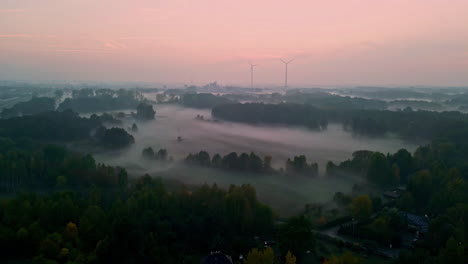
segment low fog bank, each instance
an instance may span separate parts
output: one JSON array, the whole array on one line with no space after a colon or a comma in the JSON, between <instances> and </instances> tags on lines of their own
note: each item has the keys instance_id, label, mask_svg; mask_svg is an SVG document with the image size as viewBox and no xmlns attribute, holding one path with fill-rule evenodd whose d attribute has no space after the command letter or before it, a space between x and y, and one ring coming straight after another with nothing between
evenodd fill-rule
<instances>
[{"instance_id":1,"label":"low fog bank","mask_svg":"<svg viewBox=\"0 0 468 264\"><path fill-rule=\"evenodd\" d=\"M329 201L335 192L349 192L354 184L360 184L364 181L356 177L334 178L318 178L299 176L289 176L278 174L266 174L238 173L200 167L181 165L164 172L157 171L149 173L164 178L171 179L175 179L188 185L212 184L215 183L220 187L227 188L232 184L239 185L247 183L253 185L256 189L259 200L269 205L278 213L282 216L291 216L303 210L305 205L309 203L323 203Z\"/></svg>"},{"instance_id":2,"label":"low fog bank","mask_svg":"<svg viewBox=\"0 0 468 264\"><path fill-rule=\"evenodd\" d=\"M374 138L355 136L343 130L340 124L329 124L328 130L321 132L309 130L297 127L257 126L226 122L215 122L195 120L196 115L203 115L205 120L211 118L210 110L203 110L167 105L159 105L155 107L157 114L156 120L144 122L137 122L139 132L131 132L135 138L135 144L128 149L115 154L105 153L97 154L97 157L104 159L110 163L133 165L142 165L141 151L146 147L150 146L156 150L164 147L175 160L184 159L188 154L205 150L212 155L216 153L224 155L233 151L250 153L252 151L261 156L269 155L273 157L273 167L278 168L283 167L287 159L301 154L306 155L308 161L318 162L322 176L327 161L339 162L350 158L352 153L357 150L364 150L379 151L384 153L396 151L404 147L410 151L416 150L417 145L394 137ZM123 127L130 127L134 120L124 120ZM180 136L183 141L176 140Z\"/></svg>"},{"instance_id":3,"label":"low fog bank","mask_svg":"<svg viewBox=\"0 0 468 264\"><path fill-rule=\"evenodd\" d=\"M327 160L338 162L349 159L354 151L363 149L388 153L403 148L413 151L418 146L394 137L377 138L357 137L345 131L337 124L330 124L327 131L319 132L296 127L255 126L237 123L208 121L211 117L209 110L187 108L170 105L156 105L157 116L155 120L137 123L139 132L131 132L135 138L135 143L130 148L114 152L94 153L97 160L106 164L125 167L136 175L146 173L176 180L186 184L195 185L216 183L222 185L249 183L255 186L261 199L280 211L289 213L302 209L305 203L328 201L336 191L349 191L357 179L351 177L346 179L330 179L323 176ZM269 155L273 157L273 166L277 169L284 167L285 161L297 155L305 154L308 160L319 164L320 178L307 178L299 176L292 179L283 175L263 175L244 173L234 173L206 168L188 167L181 161L190 153L195 153L202 150L209 152L211 156L217 153L224 155L233 151L250 153L252 151L261 156ZM143 159L142 150L150 145L155 151L164 147L175 161L167 164ZM133 119L124 120L123 128L132 127ZM203 115L205 121L194 119L198 115ZM180 136L183 141L177 141Z\"/></svg>"}]
</instances>

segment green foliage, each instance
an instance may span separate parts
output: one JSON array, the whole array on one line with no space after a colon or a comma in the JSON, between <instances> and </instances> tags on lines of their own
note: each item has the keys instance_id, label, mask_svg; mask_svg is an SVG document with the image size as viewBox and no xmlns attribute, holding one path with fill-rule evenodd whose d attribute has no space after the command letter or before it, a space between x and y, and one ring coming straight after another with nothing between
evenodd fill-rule
<instances>
[{"instance_id":1,"label":"green foliage","mask_svg":"<svg viewBox=\"0 0 468 264\"><path fill-rule=\"evenodd\" d=\"M200 108L212 108L219 105L225 104L232 103L232 101L226 98L221 96L217 96L210 93L191 93L189 94L184 94L181 99L182 104L189 107Z\"/></svg>"},{"instance_id":2,"label":"green foliage","mask_svg":"<svg viewBox=\"0 0 468 264\"><path fill-rule=\"evenodd\" d=\"M300 155L302 156L295 156L293 160L288 159L286 162L286 173L289 174L299 174L311 176L318 176L318 164L316 163L308 164L305 155Z\"/></svg>"},{"instance_id":3,"label":"green foliage","mask_svg":"<svg viewBox=\"0 0 468 264\"><path fill-rule=\"evenodd\" d=\"M371 199L366 195L360 195L355 198L352 202L351 207L351 212L353 216L354 217L360 220L367 220L371 215L373 211L373 208Z\"/></svg>"},{"instance_id":4,"label":"green foliage","mask_svg":"<svg viewBox=\"0 0 468 264\"><path fill-rule=\"evenodd\" d=\"M56 110L55 109L55 101L53 98L43 97L34 97L30 100L25 102L21 102L16 104L11 108L7 109L3 109L0 114L1 118L10 118L18 116L33 115Z\"/></svg>"},{"instance_id":5,"label":"green foliage","mask_svg":"<svg viewBox=\"0 0 468 264\"><path fill-rule=\"evenodd\" d=\"M54 145L38 145L31 149L25 149L21 147L22 142L11 141L14 145L6 149L0 149L0 190L5 192L14 192L28 188L52 188L56 187L61 189L72 186L78 187L95 185L105 187L125 187L127 183L127 176L125 171L120 168L115 168L97 164L92 156L73 153L62 147Z\"/></svg>"},{"instance_id":6,"label":"green foliage","mask_svg":"<svg viewBox=\"0 0 468 264\"><path fill-rule=\"evenodd\" d=\"M7 254L1 257L36 257L37 261L77 262L84 258L89 259L95 258L100 263L139 263L158 262L163 259L168 263L178 263L182 259L189 256L200 256L216 248L222 248L237 255L245 253L251 246L253 241L251 234L268 235L273 233L273 214L271 209L259 203L253 187L248 185L232 186L227 190L220 189L216 185L210 186L205 185L191 192L183 190L176 192L167 192L160 181L147 176L136 181L131 189L123 194L112 194L107 202L95 198L96 193L87 198L77 193L65 192L42 195L29 194L0 200L0 244ZM273 253L265 254L267 260L273 261Z\"/></svg>"},{"instance_id":7,"label":"green foliage","mask_svg":"<svg viewBox=\"0 0 468 264\"><path fill-rule=\"evenodd\" d=\"M428 205L432 195L433 189L433 184L432 177L429 171L420 171L416 173L413 177L412 176L408 185L408 189L413 197L416 204L416 208L424 208Z\"/></svg>"},{"instance_id":8,"label":"green foliage","mask_svg":"<svg viewBox=\"0 0 468 264\"><path fill-rule=\"evenodd\" d=\"M298 125L305 126L312 129L322 130L327 128L328 122L326 117L322 111L310 105L288 104L265 104L249 103L247 104L225 104L216 106L212 110L212 115L215 117L231 121L251 123L264 123L277 124Z\"/></svg>"},{"instance_id":9,"label":"green foliage","mask_svg":"<svg viewBox=\"0 0 468 264\"><path fill-rule=\"evenodd\" d=\"M374 152L365 150L359 150L352 153L352 159L344 161L337 165L330 161L327 164L326 170L328 176L340 176L348 174L353 174L363 176L365 176L369 168L372 155L373 157Z\"/></svg>"},{"instance_id":10,"label":"green foliage","mask_svg":"<svg viewBox=\"0 0 468 264\"><path fill-rule=\"evenodd\" d=\"M152 105L150 104L144 103L140 103L137 107L137 108L136 118L143 120L149 120L154 119L155 115L156 112L154 110Z\"/></svg>"},{"instance_id":11,"label":"green foliage","mask_svg":"<svg viewBox=\"0 0 468 264\"><path fill-rule=\"evenodd\" d=\"M167 160L168 153L166 149L161 149L157 152L155 153L152 147L148 147L144 149L143 148L142 155L145 159L154 160L159 160L163 161Z\"/></svg>"},{"instance_id":12,"label":"green foliage","mask_svg":"<svg viewBox=\"0 0 468 264\"><path fill-rule=\"evenodd\" d=\"M392 164L397 166L399 170L400 181L403 183L406 183L408 177L412 172L414 169L413 159L410 153L405 149L400 149L399 151L394 154L390 156L389 160Z\"/></svg>"},{"instance_id":13,"label":"green foliage","mask_svg":"<svg viewBox=\"0 0 468 264\"><path fill-rule=\"evenodd\" d=\"M468 131L468 115L458 112L404 111L388 111L364 109L353 109L337 107L329 109L324 107L318 108L314 106L306 104L278 103L280 104L246 103L244 104L227 104L219 105L213 108L212 113L214 117L236 122L281 124L305 126L313 129L322 130L327 128L328 122L337 122L343 124L344 128L349 130L356 134L364 135L379 136L390 132L406 138L434 140L443 138L467 143L463 137Z\"/></svg>"},{"instance_id":14,"label":"green foliage","mask_svg":"<svg viewBox=\"0 0 468 264\"><path fill-rule=\"evenodd\" d=\"M376 152L371 155L370 161L369 168L367 172L367 179L371 182L379 185L384 187L387 186L393 186L398 183L397 178L392 171L390 164L387 159L386 156L381 153Z\"/></svg>"},{"instance_id":15,"label":"green foliage","mask_svg":"<svg viewBox=\"0 0 468 264\"><path fill-rule=\"evenodd\" d=\"M101 144L106 147L111 148L123 148L128 146L134 143L134 137L128 133L125 129L115 127L108 129L102 127L101 126L100 131L97 132L97 137Z\"/></svg>"},{"instance_id":16,"label":"green foliage","mask_svg":"<svg viewBox=\"0 0 468 264\"><path fill-rule=\"evenodd\" d=\"M307 250L313 249L314 245L314 239L312 231L312 224L309 218L303 215L293 217L288 220L287 223L280 226L279 235L279 247L283 256L289 251L300 258L304 255Z\"/></svg>"},{"instance_id":17,"label":"green foliage","mask_svg":"<svg viewBox=\"0 0 468 264\"><path fill-rule=\"evenodd\" d=\"M26 116L13 118L4 120L0 120L0 136L18 139L21 138L29 138L37 140L58 141L71 141L85 139L89 138L92 130L96 128L100 125L100 121L98 119L88 118L81 118L76 113L69 111L58 112L46 112L32 116Z\"/></svg>"},{"instance_id":18,"label":"green foliage","mask_svg":"<svg viewBox=\"0 0 468 264\"><path fill-rule=\"evenodd\" d=\"M211 160L210 155L205 151L200 151L199 153L193 154L188 155L185 160L188 164L197 165L208 167L220 168L228 170L239 171L247 171L257 173L270 173L274 171L271 167L271 158L264 157L267 163L266 165L259 156L252 152L250 154L242 153L239 155L235 152L230 153L222 157L218 154L215 154Z\"/></svg>"},{"instance_id":19,"label":"green foliage","mask_svg":"<svg viewBox=\"0 0 468 264\"><path fill-rule=\"evenodd\" d=\"M135 108L143 98L139 92L134 90L126 90L122 89L118 90L104 89L99 89L95 90L84 88L86 89L73 90L72 97L66 99L58 106L58 110L61 111L69 109L79 113L85 113L109 111L123 109Z\"/></svg>"},{"instance_id":20,"label":"green foliage","mask_svg":"<svg viewBox=\"0 0 468 264\"><path fill-rule=\"evenodd\" d=\"M449 240L448 238L445 248L442 249L438 257L438 263L439 263L462 264L467 262L466 261L464 249L460 242L457 242L452 236Z\"/></svg>"},{"instance_id":21,"label":"green foliage","mask_svg":"<svg viewBox=\"0 0 468 264\"><path fill-rule=\"evenodd\" d=\"M344 194L341 192L336 192L334 196L333 197L333 201L338 205L342 207L346 207L350 205L353 200L351 196Z\"/></svg>"}]
</instances>

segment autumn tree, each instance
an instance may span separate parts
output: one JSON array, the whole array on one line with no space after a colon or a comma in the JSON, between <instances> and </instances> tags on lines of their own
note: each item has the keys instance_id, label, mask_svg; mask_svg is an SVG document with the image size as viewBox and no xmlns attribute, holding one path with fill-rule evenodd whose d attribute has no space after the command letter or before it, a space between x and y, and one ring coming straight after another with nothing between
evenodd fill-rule
<instances>
[{"instance_id":1,"label":"autumn tree","mask_svg":"<svg viewBox=\"0 0 468 264\"><path fill-rule=\"evenodd\" d=\"M285 257L285 264L296 264L296 257L289 251L288 251Z\"/></svg>"},{"instance_id":2,"label":"autumn tree","mask_svg":"<svg viewBox=\"0 0 468 264\"><path fill-rule=\"evenodd\" d=\"M342 255L338 256L333 255L327 263L330 264L358 264L362 262L361 259L353 255L351 252L347 251Z\"/></svg>"},{"instance_id":3,"label":"autumn tree","mask_svg":"<svg viewBox=\"0 0 468 264\"><path fill-rule=\"evenodd\" d=\"M354 199L351 205L351 212L353 216L354 217L360 220L365 220L369 218L371 216L373 208L371 199L366 195L360 195Z\"/></svg>"},{"instance_id":4,"label":"autumn tree","mask_svg":"<svg viewBox=\"0 0 468 264\"><path fill-rule=\"evenodd\" d=\"M274 262L274 252L272 248L268 247L262 251L259 250L255 248L250 251L247 256L246 260L243 264L273 264Z\"/></svg>"}]
</instances>

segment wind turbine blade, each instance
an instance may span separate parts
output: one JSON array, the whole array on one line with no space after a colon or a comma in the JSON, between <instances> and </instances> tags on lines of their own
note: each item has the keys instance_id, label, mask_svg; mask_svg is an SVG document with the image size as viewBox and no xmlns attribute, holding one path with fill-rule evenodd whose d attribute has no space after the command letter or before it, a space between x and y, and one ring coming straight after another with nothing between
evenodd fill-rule
<instances>
[{"instance_id":1,"label":"wind turbine blade","mask_svg":"<svg viewBox=\"0 0 468 264\"><path fill-rule=\"evenodd\" d=\"M292 59L286 63L289 63L295 60L295 59L296 58Z\"/></svg>"},{"instance_id":2,"label":"wind turbine blade","mask_svg":"<svg viewBox=\"0 0 468 264\"><path fill-rule=\"evenodd\" d=\"M288 63L283 60L284 59L279 59L284 63L286 64Z\"/></svg>"}]
</instances>

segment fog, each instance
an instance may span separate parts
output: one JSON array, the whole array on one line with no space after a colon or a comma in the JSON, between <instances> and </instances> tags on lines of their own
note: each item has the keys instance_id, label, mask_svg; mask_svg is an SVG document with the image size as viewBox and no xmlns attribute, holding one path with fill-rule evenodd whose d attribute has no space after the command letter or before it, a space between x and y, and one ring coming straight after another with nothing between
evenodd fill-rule
<instances>
[{"instance_id":1,"label":"fog","mask_svg":"<svg viewBox=\"0 0 468 264\"><path fill-rule=\"evenodd\" d=\"M139 132L131 132L135 138L135 144L127 149L116 152L93 153L97 161L127 168L132 174L139 175L147 173L165 178L174 179L188 185L195 185L216 183L221 186L249 183L255 186L260 199L284 214L290 214L302 209L305 203L328 201L336 191L348 192L354 183L359 183L363 180L351 176L340 179L330 179L323 175L327 161L341 162L349 158L355 150L371 150L385 153L394 152L403 147L413 152L418 145L390 136L383 138L357 137L343 130L340 124L330 124L325 132L313 131L297 127L256 126L237 123L194 120L196 115L203 115L206 120L211 118L210 111L167 105L154 105L157 115L155 121L137 122ZM286 160L297 155L306 155L308 161L318 162L319 166L320 178L308 178L303 176L289 177L282 175L265 175L227 172L219 170L186 166L181 161L190 153L199 152L201 149L209 152L211 156L216 153L224 155L233 151L250 153L252 151L261 156L269 155L273 157L273 167L278 169L284 166ZM161 148L166 148L170 156L174 157L174 162L163 164L159 162L143 160L141 151L150 145L156 151ZM130 118L124 121L124 128L130 127L134 120ZM182 137L182 141L178 143L177 136Z\"/></svg>"}]
</instances>

